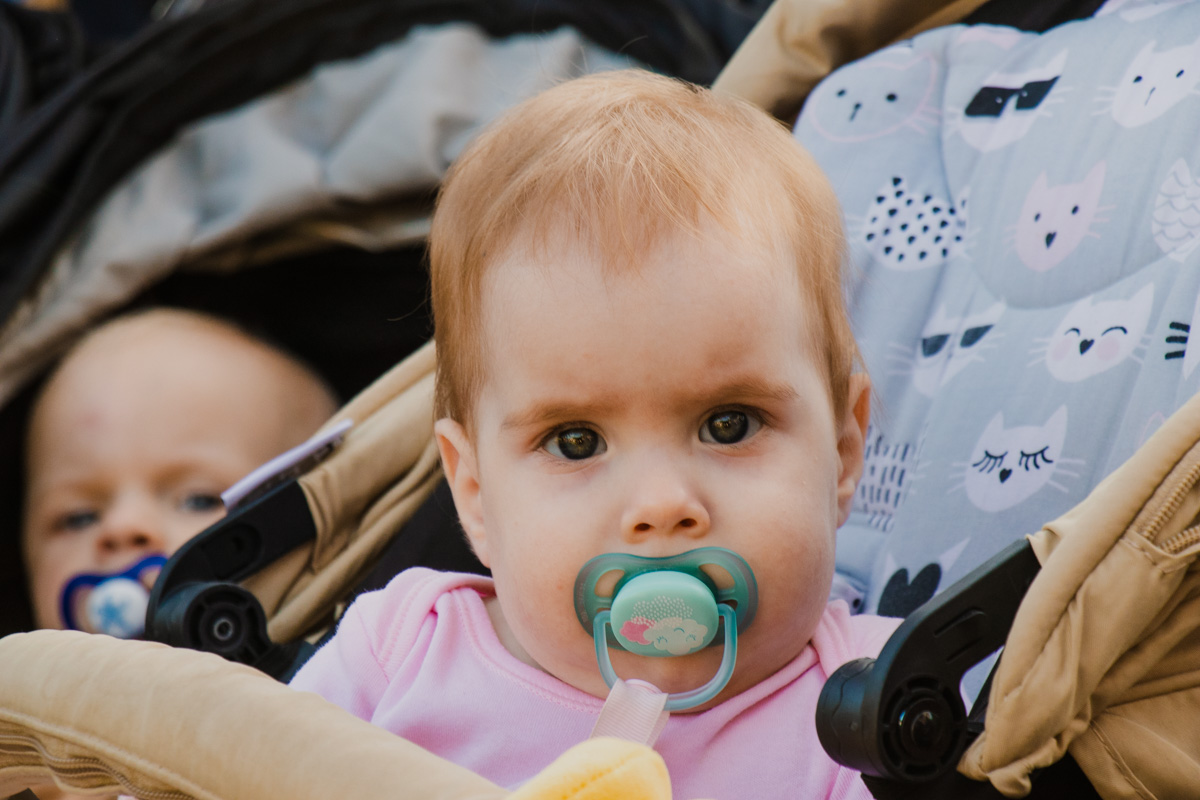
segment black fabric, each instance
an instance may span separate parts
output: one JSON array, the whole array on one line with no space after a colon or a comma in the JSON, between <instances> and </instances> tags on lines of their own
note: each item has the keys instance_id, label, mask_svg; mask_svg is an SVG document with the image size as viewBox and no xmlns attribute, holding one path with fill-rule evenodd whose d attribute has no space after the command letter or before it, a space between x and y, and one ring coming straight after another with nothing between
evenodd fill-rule
<instances>
[{"instance_id":1,"label":"black fabric","mask_svg":"<svg viewBox=\"0 0 1200 800\"><path fill-rule=\"evenodd\" d=\"M429 299L429 280L423 244L377 253L346 247L335 247L231 273L176 273L132 300L129 309L153 306L183 307L227 318L252 333L298 356L325 378L344 402L432 337L433 327Z\"/></svg>"},{"instance_id":2,"label":"black fabric","mask_svg":"<svg viewBox=\"0 0 1200 800\"><path fill-rule=\"evenodd\" d=\"M1030 32L1043 32L1070 21L1092 17L1105 0L1038 0L1034 2L1027 0L990 0L964 19L965 24L987 24L1004 25Z\"/></svg>"},{"instance_id":3,"label":"black fabric","mask_svg":"<svg viewBox=\"0 0 1200 800\"><path fill-rule=\"evenodd\" d=\"M465 535L461 528L448 484L443 480L398 533L373 569L361 583L356 593L375 590L383 587L397 574L411 566L424 566L434 569L490 575L489 570L480 563L470 548Z\"/></svg>"},{"instance_id":4,"label":"black fabric","mask_svg":"<svg viewBox=\"0 0 1200 800\"><path fill-rule=\"evenodd\" d=\"M574 0L288 0L244 0L203 7L193 14L156 23L100 59L79 78L27 116L25 122L0 142L0 320L6 320L64 241L97 204L129 172L189 122L238 106L301 76L320 63L361 55L419 25L471 20L496 37L572 26L601 46L624 53L660 71L700 83L710 83L722 63L707 36L684 11L667 0L609 0L603 3L579 3Z\"/></svg>"},{"instance_id":5,"label":"black fabric","mask_svg":"<svg viewBox=\"0 0 1200 800\"><path fill-rule=\"evenodd\" d=\"M0 1L0 142L4 141L32 110L82 70L93 56L71 14L34 11Z\"/></svg>"},{"instance_id":6,"label":"black fabric","mask_svg":"<svg viewBox=\"0 0 1200 800\"><path fill-rule=\"evenodd\" d=\"M39 381L30 385L0 411L0 636L33 629L33 618L20 544L24 483L23 471L25 430L32 400L39 388Z\"/></svg>"},{"instance_id":7,"label":"black fabric","mask_svg":"<svg viewBox=\"0 0 1200 800\"><path fill-rule=\"evenodd\" d=\"M155 4L154 0L71 0L70 6L72 13L78 21L88 40L99 43L115 42L126 39L139 31L151 22L151 11Z\"/></svg>"},{"instance_id":8,"label":"black fabric","mask_svg":"<svg viewBox=\"0 0 1200 800\"><path fill-rule=\"evenodd\" d=\"M930 782L905 784L864 776L864 782L877 800L1004 800L1004 796L989 783L971 780L952 770L940 778ZM1057 763L1032 775L1032 789L1026 800L1100 800L1100 796L1074 759L1068 754Z\"/></svg>"}]
</instances>

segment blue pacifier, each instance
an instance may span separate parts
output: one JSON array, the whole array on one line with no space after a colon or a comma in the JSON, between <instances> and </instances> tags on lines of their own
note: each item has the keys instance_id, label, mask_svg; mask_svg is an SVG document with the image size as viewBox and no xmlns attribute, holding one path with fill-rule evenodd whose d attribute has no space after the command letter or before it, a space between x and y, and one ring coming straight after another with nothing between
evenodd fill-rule
<instances>
[{"instance_id":1,"label":"blue pacifier","mask_svg":"<svg viewBox=\"0 0 1200 800\"><path fill-rule=\"evenodd\" d=\"M593 635L600 672L610 688L618 681L608 653L610 646L652 658L688 655L714 643L721 624L724 628L722 661L716 675L706 684L694 690L669 694L665 707L668 712L692 708L717 696L731 678L736 657L737 633L746 629L753 620L758 603L757 584L748 563L732 551L717 547L706 547L667 557L655 558L616 553L603 554L586 562L576 578L574 597L576 613L585 630Z\"/></svg>"},{"instance_id":2,"label":"blue pacifier","mask_svg":"<svg viewBox=\"0 0 1200 800\"><path fill-rule=\"evenodd\" d=\"M60 604L61 615L68 629L105 634L124 639L135 638L143 634L150 590L167 559L161 555L152 555L144 558L120 573L100 574L80 574L71 579L63 589Z\"/></svg>"}]
</instances>

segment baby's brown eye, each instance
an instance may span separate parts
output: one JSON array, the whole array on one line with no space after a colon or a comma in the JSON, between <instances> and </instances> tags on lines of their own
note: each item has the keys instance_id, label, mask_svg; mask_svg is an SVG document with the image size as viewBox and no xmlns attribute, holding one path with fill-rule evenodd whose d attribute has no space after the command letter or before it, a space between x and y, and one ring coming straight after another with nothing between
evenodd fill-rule
<instances>
[{"instance_id":1,"label":"baby's brown eye","mask_svg":"<svg viewBox=\"0 0 1200 800\"><path fill-rule=\"evenodd\" d=\"M756 431L759 424L757 419L752 418L744 412L732 410L715 413L707 419L700 430L700 436L701 440L708 443L723 444L733 444L741 441Z\"/></svg>"},{"instance_id":2,"label":"baby's brown eye","mask_svg":"<svg viewBox=\"0 0 1200 800\"><path fill-rule=\"evenodd\" d=\"M546 442L545 447L551 454L573 460L582 460L604 452L606 448L604 441L596 432L588 428L573 428L554 433Z\"/></svg>"}]
</instances>

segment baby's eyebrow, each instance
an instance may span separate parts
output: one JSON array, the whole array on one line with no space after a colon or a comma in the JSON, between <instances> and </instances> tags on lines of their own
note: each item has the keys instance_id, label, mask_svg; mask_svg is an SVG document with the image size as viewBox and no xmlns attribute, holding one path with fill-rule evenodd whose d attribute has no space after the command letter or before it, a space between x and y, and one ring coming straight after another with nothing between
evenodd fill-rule
<instances>
[{"instance_id":1,"label":"baby's eyebrow","mask_svg":"<svg viewBox=\"0 0 1200 800\"><path fill-rule=\"evenodd\" d=\"M597 418L612 407L612 403L581 403L550 401L537 404L523 410L516 411L505 417L501 425L502 431L543 425L550 421L557 422L580 421Z\"/></svg>"},{"instance_id":2,"label":"baby's eyebrow","mask_svg":"<svg viewBox=\"0 0 1200 800\"><path fill-rule=\"evenodd\" d=\"M795 387L785 382L775 382L753 378L749 378L718 385L710 389L704 389L702 394L718 401L724 398L755 400L770 400L782 403L792 402L799 398L799 394Z\"/></svg>"}]
</instances>

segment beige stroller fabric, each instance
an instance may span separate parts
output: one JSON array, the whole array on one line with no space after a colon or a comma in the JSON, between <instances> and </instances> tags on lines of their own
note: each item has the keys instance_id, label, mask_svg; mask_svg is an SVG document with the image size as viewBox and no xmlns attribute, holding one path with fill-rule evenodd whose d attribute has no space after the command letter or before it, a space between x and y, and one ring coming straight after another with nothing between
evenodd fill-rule
<instances>
[{"instance_id":1,"label":"beige stroller fabric","mask_svg":"<svg viewBox=\"0 0 1200 800\"><path fill-rule=\"evenodd\" d=\"M749 100L789 124L794 123L804 101L815 85L835 68L862 57L890 43L928 29L957 22L983 4L984 0L776 0L744 41L718 77L712 88Z\"/></svg>"},{"instance_id":2,"label":"beige stroller fabric","mask_svg":"<svg viewBox=\"0 0 1200 800\"><path fill-rule=\"evenodd\" d=\"M0 638L0 798L52 779L65 789L107 796L117 792L155 800L330 800L334 798L438 800L616 800L669 800L671 787L662 759L648 748L625 741L595 739L574 747L513 794L474 774L352 715L313 694L296 692L253 669L199 652L70 631L39 631Z\"/></svg>"},{"instance_id":3,"label":"beige stroller fabric","mask_svg":"<svg viewBox=\"0 0 1200 800\"><path fill-rule=\"evenodd\" d=\"M990 780L1005 796L1022 797L1030 791L1030 771L1056 762L1068 749L1104 798L1197 798L1200 792L1200 553L1200 394L1173 415L1133 457L1096 487L1086 500L1030 538L1042 567L1018 611L990 693L986 729L961 760L959 770L970 777Z\"/></svg>"},{"instance_id":4,"label":"beige stroller fabric","mask_svg":"<svg viewBox=\"0 0 1200 800\"><path fill-rule=\"evenodd\" d=\"M442 475L433 434L433 387L435 359L432 342L413 353L343 407L325 426L325 430L347 419L356 423L334 454L300 479L318 533L314 544L299 549L245 583L263 605L268 617L268 631L273 641L291 641L328 626L344 594L368 572L396 532L434 488Z\"/></svg>"}]
</instances>

